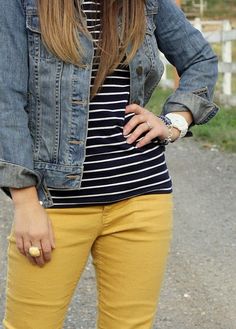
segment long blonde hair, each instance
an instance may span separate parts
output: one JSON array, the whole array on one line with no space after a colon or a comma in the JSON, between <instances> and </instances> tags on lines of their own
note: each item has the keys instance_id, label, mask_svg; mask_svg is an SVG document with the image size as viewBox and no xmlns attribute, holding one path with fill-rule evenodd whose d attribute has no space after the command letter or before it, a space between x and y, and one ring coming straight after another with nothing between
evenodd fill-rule
<instances>
[{"instance_id":1,"label":"long blonde hair","mask_svg":"<svg viewBox=\"0 0 236 329\"><path fill-rule=\"evenodd\" d=\"M145 0L100 0L101 8L101 23L102 29L97 52L101 55L98 69L91 95L94 96L102 84L107 74L112 72L125 57L125 64L130 62L143 41L145 30L145 12L144 10ZM84 17L81 9L80 0L38 0L38 11L42 35L42 40L48 49L59 58L64 61L75 65L82 66L82 62L83 50L80 44L78 36L78 31L85 33L90 36L89 32L84 24ZM127 48L130 43L131 48L127 57L125 56ZM120 17L120 28L118 34L118 17Z\"/></svg>"}]
</instances>

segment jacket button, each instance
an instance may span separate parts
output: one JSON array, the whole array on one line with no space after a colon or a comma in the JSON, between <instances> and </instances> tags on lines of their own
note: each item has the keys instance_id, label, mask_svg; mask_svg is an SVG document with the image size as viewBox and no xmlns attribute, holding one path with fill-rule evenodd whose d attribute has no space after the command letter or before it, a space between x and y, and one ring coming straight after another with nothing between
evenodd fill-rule
<instances>
[{"instance_id":1,"label":"jacket button","mask_svg":"<svg viewBox=\"0 0 236 329\"><path fill-rule=\"evenodd\" d=\"M79 175L66 175L66 178L73 179L75 180L76 179L81 176Z\"/></svg>"},{"instance_id":2,"label":"jacket button","mask_svg":"<svg viewBox=\"0 0 236 329\"><path fill-rule=\"evenodd\" d=\"M69 143L72 144L77 144L75 145L80 144L81 144L81 141L79 140L70 140Z\"/></svg>"},{"instance_id":3,"label":"jacket button","mask_svg":"<svg viewBox=\"0 0 236 329\"><path fill-rule=\"evenodd\" d=\"M143 67L142 66L138 66L136 70L136 72L139 76L143 74Z\"/></svg>"},{"instance_id":4,"label":"jacket button","mask_svg":"<svg viewBox=\"0 0 236 329\"><path fill-rule=\"evenodd\" d=\"M136 100L135 99L134 104L140 105L141 104L140 100Z\"/></svg>"}]
</instances>

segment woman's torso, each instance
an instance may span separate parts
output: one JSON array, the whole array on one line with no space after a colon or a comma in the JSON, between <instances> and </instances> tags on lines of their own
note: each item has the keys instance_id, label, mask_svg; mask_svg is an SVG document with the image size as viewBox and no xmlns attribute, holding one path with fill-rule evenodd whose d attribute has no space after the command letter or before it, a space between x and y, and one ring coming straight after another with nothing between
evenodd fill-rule
<instances>
[{"instance_id":1,"label":"woman's torso","mask_svg":"<svg viewBox=\"0 0 236 329\"><path fill-rule=\"evenodd\" d=\"M129 104L130 90L130 76L129 67L120 65L114 72L106 77L101 89L89 104L89 110L88 133L86 140L86 154L82 176L82 181L80 189L71 189L67 190L55 188L48 188L56 208L75 207L79 205L83 205L115 202L130 197L142 194L153 193L169 193L172 191L171 180L166 165L164 154L164 148L152 143L140 149L135 148L135 144L129 145L123 135L123 127L134 114L125 115L125 107ZM94 48L96 51L96 44L100 31L100 8L94 1L85 1L82 7L87 18L87 27L93 38L94 42ZM91 87L92 87L98 66L99 57L95 56L92 71ZM98 12L95 20L94 11Z\"/></svg>"},{"instance_id":2,"label":"woman's torso","mask_svg":"<svg viewBox=\"0 0 236 329\"><path fill-rule=\"evenodd\" d=\"M34 168L42 177L43 181L44 193L48 193L47 186L58 188L79 188L81 182L83 167L86 151L86 143L89 112L90 78L92 72L93 54L93 42L84 35L80 34L80 40L85 52L83 59L84 67L77 67L71 64L66 64L47 51L42 42L39 21L36 6L36 0L25 0L26 26L28 36L29 56L29 85L27 110L29 118L29 126L32 140ZM144 106L160 79L163 71L163 66L158 57L158 50L154 32L153 16L157 11L157 1L148 0L146 9L147 27L144 42L129 66L130 72L130 93L129 102ZM48 205L52 203L49 199Z\"/></svg>"}]
</instances>

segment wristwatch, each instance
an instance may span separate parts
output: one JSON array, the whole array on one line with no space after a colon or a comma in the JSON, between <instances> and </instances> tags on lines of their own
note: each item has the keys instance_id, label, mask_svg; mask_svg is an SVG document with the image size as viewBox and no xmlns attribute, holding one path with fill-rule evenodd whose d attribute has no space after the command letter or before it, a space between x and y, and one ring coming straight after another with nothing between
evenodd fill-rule
<instances>
[{"instance_id":1,"label":"wristwatch","mask_svg":"<svg viewBox=\"0 0 236 329\"><path fill-rule=\"evenodd\" d=\"M177 128L180 132L180 136L177 138L181 138L185 136L188 130L188 123L185 118L181 115L174 113L169 113L165 115L169 120L170 118L173 127Z\"/></svg>"}]
</instances>

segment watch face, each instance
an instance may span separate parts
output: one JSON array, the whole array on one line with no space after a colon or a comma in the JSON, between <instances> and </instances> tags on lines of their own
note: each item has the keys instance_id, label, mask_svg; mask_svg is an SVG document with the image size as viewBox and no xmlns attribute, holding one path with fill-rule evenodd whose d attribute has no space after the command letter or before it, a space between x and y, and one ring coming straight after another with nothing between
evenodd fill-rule
<instances>
[{"instance_id":1,"label":"watch face","mask_svg":"<svg viewBox=\"0 0 236 329\"><path fill-rule=\"evenodd\" d=\"M186 128L186 126L185 122L184 122L179 118L175 118L175 120L174 120L176 125L179 125L177 126L181 128L181 130L182 130Z\"/></svg>"},{"instance_id":2,"label":"watch face","mask_svg":"<svg viewBox=\"0 0 236 329\"><path fill-rule=\"evenodd\" d=\"M181 137L183 137L187 132L188 128L188 124L186 120L183 116L174 113L170 113L166 115L171 121L173 126L174 127L181 131Z\"/></svg>"}]
</instances>

